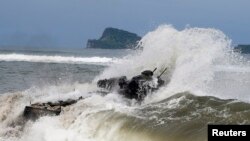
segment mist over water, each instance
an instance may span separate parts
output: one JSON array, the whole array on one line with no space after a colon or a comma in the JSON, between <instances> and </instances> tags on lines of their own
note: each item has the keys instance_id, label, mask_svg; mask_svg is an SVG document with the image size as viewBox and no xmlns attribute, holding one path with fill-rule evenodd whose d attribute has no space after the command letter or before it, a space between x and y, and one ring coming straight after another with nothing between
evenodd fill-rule
<instances>
[{"instance_id":1,"label":"mist over water","mask_svg":"<svg viewBox=\"0 0 250 141\"><path fill-rule=\"evenodd\" d=\"M63 83L41 87L36 86L29 89L0 95L0 102L0 140L8 141L78 141L82 140L91 141L108 141L127 140L136 141L140 140L153 141L166 141L164 140L177 141L187 140L194 141L201 141L206 140L206 127L208 123L225 124L250 124L250 96L248 95L250 83L250 67L249 60L240 54L233 52L232 48L231 41L226 35L219 30L208 28L187 28L180 31L169 25L163 25L145 35L142 39L138 46L143 48L133 53L113 61L107 66L98 71L99 75L93 73L90 81L79 83L75 82ZM168 68L167 72L162 77L168 84L156 92L149 95L140 105L134 100L129 100L116 93L115 91L103 97L97 93L96 81L101 78L106 78L126 75L129 79L144 70L149 69L153 70L157 66L156 76L160 74L163 69ZM36 121L27 121L22 118L22 113L25 106L32 102L42 102L62 100L70 98L77 98L81 95L84 99L71 106L63 108L62 115L55 117L43 117ZM29 60L25 60L21 57L35 57L30 55L20 56L20 54L8 55L4 54L1 61L23 61L30 62ZM65 61L66 57L59 61L55 61L52 63L71 63L78 62L78 59L70 62ZM43 61L40 55L38 63L51 63L47 61ZM99 58L99 62L106 64L105 59ZM87 68L94 71L93 66ZM86 74L92 74L89 70ZM56 58L54 55L50 58Z\"/></svg>"}]
</instances>

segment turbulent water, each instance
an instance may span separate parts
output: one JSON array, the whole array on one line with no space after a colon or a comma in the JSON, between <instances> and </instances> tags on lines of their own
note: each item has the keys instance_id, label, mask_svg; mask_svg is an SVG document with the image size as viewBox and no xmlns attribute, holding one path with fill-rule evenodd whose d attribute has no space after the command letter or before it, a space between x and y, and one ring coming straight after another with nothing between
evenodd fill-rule
<instances>
[{"instance_id":1,"label":"turbulent water","mask_svg":"<svg viewBox=\"0 0 250 141\"><path fill-rule=\"evenodd\" d=\"M220 31L215 29L195 28L188 28L180 31L168 25L164 25L145 35L139 44L137 51L85 50L72 52L14 51L5 50L0 52L0 114L0 141L112 141L137 141L141 140L150 141L205 141L207 137L207 124L250 124L250 97L249 93L250 79L250 57L233 52L230 39ZM105 96L97 94L96 81L101 78L106 78L124 75L130 78L146 69L153 69L157 67L156 75L160 74L163 69L167 67L167 71L162 78L169 83L157 91L149 95L140 104L135 101L124 98L115 91ZM45 116L35 121L27 121L21 116L25 106L31 103L64 100L70 98L76 99L80 96L85 98L75 104L64 108L62 114L56 117Z\"/></svg>"}]
</instances>

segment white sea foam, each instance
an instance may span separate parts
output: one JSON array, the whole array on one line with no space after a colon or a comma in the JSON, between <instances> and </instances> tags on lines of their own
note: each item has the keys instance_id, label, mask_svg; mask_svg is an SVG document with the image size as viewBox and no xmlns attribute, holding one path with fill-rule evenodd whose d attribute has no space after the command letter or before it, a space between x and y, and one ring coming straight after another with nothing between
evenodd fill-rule
<instances>
[{"instance_id":1,"label":"white sea foam","mask_svg":"<svg viewBox=\"0 0 250 141\"><path fill-rule=\"evenodd\" d=\"M34 55L18 54L15 53L11 54L0 54L0 61L18 61L31 62L35 62L52 63L62 63L79 64L87 64L85 63L94 64L111 63L115 61L115 58L101 57L84 57L66 56L57 56L39 55Z\"/></svg>"},{"instance_id":2,"label":"white sea foam","mask_svg":"<svg viewBox=\"0 0 250 141\"><path fill-rule=\"evenodd\" d=\"M217 66L215 67L215 71L224 72L240 73L250 73L250 67L248 66L238 66L234 65L236 66L231 65L225 66L227 65L223 66Z\"/></svg>"}]
</instances>

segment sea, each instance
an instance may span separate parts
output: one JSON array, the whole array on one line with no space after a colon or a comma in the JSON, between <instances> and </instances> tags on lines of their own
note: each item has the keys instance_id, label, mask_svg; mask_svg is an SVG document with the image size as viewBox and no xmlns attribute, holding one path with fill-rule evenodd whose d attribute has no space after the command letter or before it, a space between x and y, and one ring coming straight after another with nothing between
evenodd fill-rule
<instances>
[{"instance_id":1,"label":"sea","mask_svg":"<svg viewBox=\"0 0 250 141\"><path fill-rule=\"evenodd\" d=\"M220 30L209 28L186 28L180 31L169 25L162 25L144 36L135 50L117 49L85 49L31 48L27 49L13 48L0 48L0 141L129 141L207 141L207 124L250 124L250 55L234 51L232 41ZM155 76L159 75L167 67L167 71L162 75L165 85L155 92L151 93L141 102L125 98L115 90L105 95L98 93L97 81L101 79L124 76L130 79L134 76L138 75L144 70L152 70L156 67ZM33 103L52 102L70 99L77 99L80 97L84 97L75 104L63 108L60 116L44 116L34 121L23 118L24 107Z\"/></svg>"}]
</instances>

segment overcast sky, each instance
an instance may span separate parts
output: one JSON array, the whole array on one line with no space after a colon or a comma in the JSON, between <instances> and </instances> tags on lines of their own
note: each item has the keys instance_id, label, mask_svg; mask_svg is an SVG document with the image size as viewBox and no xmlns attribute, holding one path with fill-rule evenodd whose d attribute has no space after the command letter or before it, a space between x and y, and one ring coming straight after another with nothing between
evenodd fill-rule
<instances>
[{"instance_id":1,"label":"overcast sky","mask_svg":"<svg viewBox=\"0 0 250 141\"><path fill-rule=\"evenodd\" d=\"M114 27L134 32L142 36L162 24L171 24L178 29L182 29L189 25L192 27L210 27L220 29L232 39L234 43L241 43L243 44L250 43L250 0L0 0L0 45L19 45L61 47L67 47L78 48L85 47L87 39L99 38L101 34L106 27Z\"/></svg>"}]
</instances>

